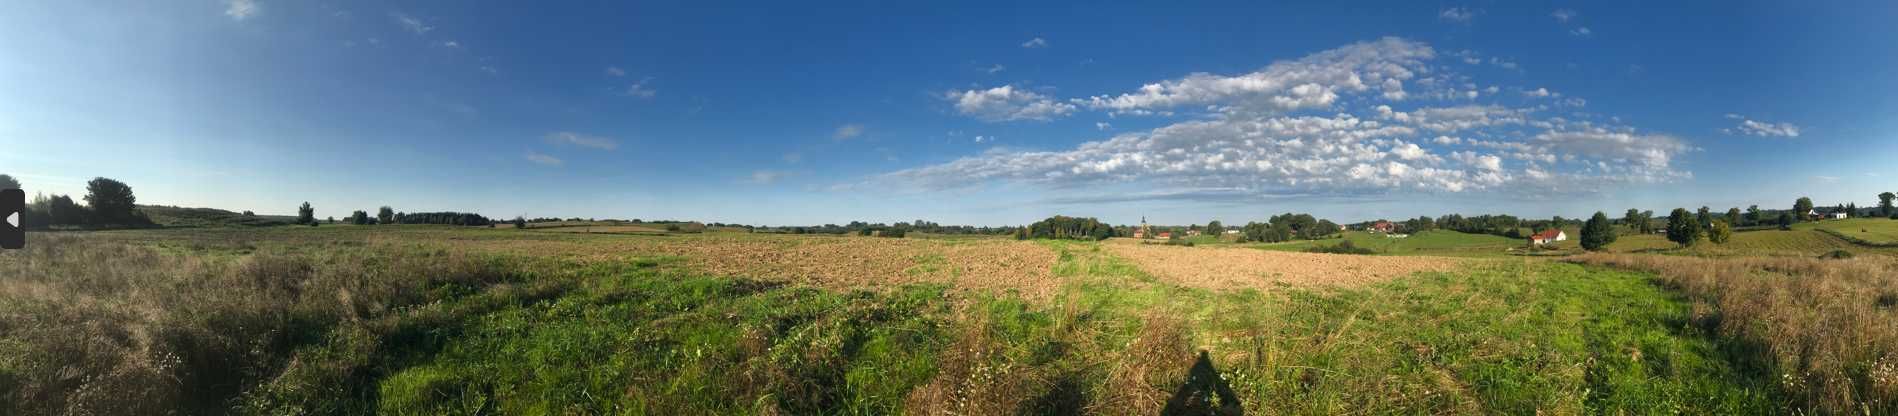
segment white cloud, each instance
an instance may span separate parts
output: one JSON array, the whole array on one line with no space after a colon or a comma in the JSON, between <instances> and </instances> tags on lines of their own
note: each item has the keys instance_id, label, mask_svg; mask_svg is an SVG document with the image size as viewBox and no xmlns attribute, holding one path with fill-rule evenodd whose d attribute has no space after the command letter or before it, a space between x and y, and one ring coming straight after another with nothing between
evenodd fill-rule
<instances>
[{"instance_id":1,"label":"white cloud","mask_svg":"<svg viewBox=\"0 0 1898 416\"><path fill-rule=\"evenodd\" d=\"M227 7L224 14L233 19L241 21L255 16L260 10L258 4L253 0L226 0Z\"/></svg>"},{"instance_id":2,"label":"white cloud","mask_svg":"<svg viewBox=\"0 0 1898 416\"><path fill-rule=\"evenodd\" d=\"M1118 185L1159 189L1215 189L1212 193L1184 192L1179 197L1229 200L1284 195L1334 196L1402 192L1507 192L1513 195L1549 195L1599 192L1621 184L1670 182L1693 176L1674 165L1680 154L1697 150L1674 136L1594 121L1595 117L1561 113L1570 106L1546 104L1520 108L1467 102L1467 92L1480 91L1477 81L1430 62L1437 56L1430 46L1397 37L1345 46L1271 64L1256 72L1229 76L1200 73L1144 85L1134 92L1069 100L1082 110L1140 114L1187 113L1192 117L1151 130L1127 132L1062 149L1028 150L998 147L953 161L873 175L860 184L926 191L974 187L1003 183L1037 186L1056 191ZM1013 88L950 93L952 100L973 99L970 112L1004 120L1021 106L995 108L993 102L1043 101L1039 94L1023 100Z\"/></svg>"},{"instance_id":3,"label":"white cloud","mask_svg":"<svg viewBox=\"0 0 1898 416\"><path fill-rule=\"evenodd\" d=\"M478 69L490 75L494 75L498 74L498 69L491 66L482 66Z\"/></svg>"},{"instance_id":4,"label":"white cloud","mask_svg":"<svg viewBox=\"0 0 1898 416\"><path fill-rule=\"evenodd\" d=\"M1006 67L1000 64L995 64L989 68L984 71L989 74L993 74L1001 72L1007 69Z\"/></svg>"},{"instance_id":5,"label":"white cloud","mask_svg":"<svg viewBox=\"0 0 1898 416\"><path fill-rule=\"evenodd\" d=\"M988 122L1031 120L1045 121L1064 116L1076 110L1076 106L1070 103L1058 102L1039 94L1005 85L984 90L951 91L945 94L944 98L953 102L958 112Z\"/></svg>"},{"instance_id":6,"label":"white cloud","mask_svg":"<svg viewBox=\"0 0 1898 416\"><path fill-rule=\"evenodd\" d=\"M1578 15L1576 11L1569 9L1557 9L1550 15L1562 23L1566 23Z\"/></svg>"},{"instance_id":7,"label":"white cloud","mask_svg":"<svg viewBox=\"0 0 1898 416\"><path fill-rule=\"evenodd\" d=\"M859 136L864 132L865 128L863 125L853 123L843 125L836 128L832 135L832 138L838 140L843 140L853 138Z\"/></svg>"},{"instance_id":8,"label":"white cloud","mask_svg":"<svg viewBox=\"0 0 1898 416\"><path fill-rule=\"evenodd\" d=\"M653 79L652 77L646 77L631 85L625 90L624 94L628 96L640 98L651 98L656 96L656 90L647 86Z\"/></svg>"},{"instance_id":9,"label":"white cloud","mask_svg":"<svg viewBox=\"0 0 1898 416\"><path fill-rule=\"evenodd\" d=\"M743 183L757 185L766 185L774 183L793 174L791 172L772 170L756 170L741 181Z\"/></svg>"},{"instance_id":10,"label":"white cloud","mask_svg":"<svg viewBox=\"0 0 1898 416\"><path fill-rule=\"evenodd\" d=\"M982 143L991 142L995 140L995 136L988 136L978 135L973 138L973 143Z\"/></svg>"},{"instance_id":11,"label":"white cloud","mask_svg":"<svg viewBox=\"0 0 1898 416\"><path fill-rule=\"evenodd\" d=\"M542 139L549 144L579 146L607 150L614 150L618 147L618 143L610 138L566 131L547 133Z\"/></svg>"},{"instance_id":12,"label":"white cloud","mask_svg":"<svg viewBox=\"0 0 1898 416\"><path fill-rule=\"evenodd\" d=\"M561 159L548 155L530 151L524 155L526 159L534 163L549 166L560 166L564 163Z\"/></svg>"},{"instance_id":13,"label":"white cloud","mask_svg":"<svg viewBox=\"0 0 1898 416\"><path fill-rule=\"evenodd\" d=\"M1801 132L1799 126L1786 122L1777 123L1757 121L1738 114L1725 114L1725 118L1739 120L1740 124L1734 128L1722 130L1730 134L1740 134L1761 137L1773 137L1794 138L1799 137Z\"/></svg>"},{"instance_id":14,"label":"white cloud","mask_svg":"<svg viewBox=\"0 0 1898 416\"><path fill-rule=\"evenodd\" d=\"M628 74L621 68L614 66L609 66L604 70L605 74L614 77L622 77Z\"/></svg>"},{"instance_id":15,"label":"white cloud","mask_svg":"<svg viewBox=\"0 0 1898 416\"><path fill-rule=\"evenodd\" d=\"M1439 14L1439 19L1449 22L1463 24L1469 24L1482 10L1473 10L1461 7L1454 7L1441 10Z\"/></svg>"},{"instance_id":16,"label":"white cloud","mask_svg":"<svg viewBox=\"0 0 1898 416\"><path fill-rule=\"evenodd\" d=\"M1184 78L1143 85L1137 92L1111 96L1097 96L1075 101L1093 109L1122 113L1145 114L1174 107L1218 104L1228 112L1251 112L1270 113L1328 107L1345 95L1377 91L1381 95L1404 92L1404 82L1428 71L1423 62L1435 58L1435 51L1427 45L1399 38L1385 38L1377 41L1358 43L1292 60L1274 63L1256 72L1232 76L1195 73Z\"/></svg>"},{"instance_id":17,"label":"white cloud","mask_svg":"<svg viewBox=\"0 0 1898 416\"><path fill-rule=\"evenodd\" d=\"M460 48L462 45L457 41L453 40L444 41L439 43L439 45L444 47L453 49Z\"/></svg>"},{"instance_id":18,"label":"white cloud","mask_svg":"<svg viewBox=\"0 0 1898 416\"><path fill-rule=\"evenodd\" d=\"M1553 97L1560 97L1561 93L1556 93L1544 88L1539 87L1539 88L1532 90L1526 90L1523 92L1524 96L1536 98Z\"/></svg>"},{"instance_id":19,"label":"white cloud","mask_svg":"<svg viewBox=\"0 0 1898 416\"><path fill-rule=\"evenodd\" d=\"M398 25L404 29L419 35L431 31L435 28L427 24L421 20L397 11L396 13L391 13L391 17L395 20Z\"/></svg>"},{"instance_id":20,"label":"white cloud","mask_svg":"<svg viewBox=\"0 0 1898 416\"><path fill-rule=\"evenodd\" d=\"M1579 27L1575 29L1570 31L1572 35L1580 37L1584 37L1591 36L1593 32L1590 28L1583 26L1585 27Z\"/></svg>"},{"instance_id":21,"label":"white cloud","mask_svg":"<svg viewBox=\"0 0 1898 416\"><path fill-rule=\"evenodd\" d=\"M1519 69L1519 66L1516 62L1496 57L1492 57L1488 60L1491 64L1502 68L1512 70Z\"/></svg>"},{"instance_id":22,"label":"white cloud","mask_svg":"<svg viewBox=\"0 0 1898 416\"><path fill-rule=\"evenodd\" d=\"M1021 47L1026 48L1045 48L1049 46L1049 42L1040 37L1035 37L1021 44Z\"/></svg>"},{"instance_id":23,"label":"white cloud","mask_svg":"<svg viewBox=\"0 0 1898 416\"><path fill-rule=\"evenodd\" d=\"M1097 130L1103 131L1112 129L1114 127L1110 123L1104 122L1096 122L1094 124Z\"/></svg>"},{"instance_id":24,"label":"white cloud","mask_svg":"<svg viewBox=\"0 0 1898 416\"><path fill-rule=\"evenodd\" d=\"M799 163L803 160L803 155L798 152L793 152L787 153L780 158L786 163L794 164Z\"/></svg>"}]
</instances>

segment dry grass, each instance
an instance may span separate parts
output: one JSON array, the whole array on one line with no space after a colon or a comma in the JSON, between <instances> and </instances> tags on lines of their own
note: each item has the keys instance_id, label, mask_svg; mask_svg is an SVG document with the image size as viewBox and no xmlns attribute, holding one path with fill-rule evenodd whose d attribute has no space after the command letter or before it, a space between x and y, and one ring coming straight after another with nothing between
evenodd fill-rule
<instances>
[{"instance_id":1,"label":"dry grass","mask_svg":"<svg viewBox=\"0 0 1898 416\"><path fill-rule=\"evenodd\" d=\"M1825 414L1891 414L1898 411L1898 262L1880 255L1848 260L1821 260L1805 258L1755 258L1713 259L1619 254L1590 254L1571 258L1576 262L1636 269L1657 273L1661 281L1695 297L1698 323L1735 342L1742 357L1754 360L1776 380L1779 386L1804 407Z\"/></svg>"},{"instance_id":2,"label":"dry grass","mask_svg":"<svg viewBox=\"0 0 1898 416\"><path fill-rule=\"evenodd\" d=\"M684 258L693 269L719 275L797 283L835 289L877 289L917 283L947 284L960 290L1004 292L1014 290L1029 298L1046 299L1060 288L1050 271L1057 258L1047 247L1030 242L996 239L968 240L903 239L845 236L808 236L749 234L707 234L671 237L606 236L584 239L541 240L492 240L463 242L457 246L501 252L570 258L585 262L616 262L638 256L674 256Z\"/></svg>"},{"instance_id":3,"label":"dry grass","mask_svg":"<svg viewBox=\"0 0 1898 416\"><path fill-rule=\"evenodd\" d=\"M1177 312L1156 307L1144 319L1144 323L1137 337L1112 365L1102 389L1102 397L1088 411L1097 414L1138 415L1159 414L1173 391L1184 378L1193 361L1192 340L1189 326L1178 317Z\"/></svg>"},{"instance_id":4,"label":"dry grass","mask_svg":"<svg viewBox=\"0 0 1898 416\"><path fill-rule=\"evenodd\" d=\"M1466 260L1422 256L1402 257L1280 252L1238 248L1187 247L1141 244L1106 244L1115 254L1132 261L1145 271L1170 283L1188 287L1221 290L1230 290L1251 288L1266 289L1282 284L1307 287L1354 286L1405 276L1422 271L1453 271Z\"/></svg>"},{"instance_id":5,"label":"dry grass","mask_svg":"<svg viewBox=\"0 0 1898 416\"><path fill-rule=\"evenodd\" d=\"M506 275L493 265L459 254L440 252L386 254L360 247L331 247L308 254L276 250L245 257L177 256L142 247L107 242L87 236L40 234L23 250L0 253L0 393L0 414L113 414L222 413L233 395L280 369L295 348L314 341L336 324L379 317L401 306L423 302L427 291L447 286L483 286L503 280Z\"/></svg>"},{"instance_id":6,"label":"dry grass","mask_svg":"<svg viewBox=\"0 0 1898 416\"><path fill-rule=\"evenodd\" d=\"M979 314L965 314L961 331L954 342L939 355L937 363L938 372L928 383L911 391L905 401L906 411L911 414L1000 415L1017 413L1030 397L1030 390L1046 383L1038 369L1009 359L1006 355L1007 340L998 339L990 323Z\"/></svg>"}]
</instances>

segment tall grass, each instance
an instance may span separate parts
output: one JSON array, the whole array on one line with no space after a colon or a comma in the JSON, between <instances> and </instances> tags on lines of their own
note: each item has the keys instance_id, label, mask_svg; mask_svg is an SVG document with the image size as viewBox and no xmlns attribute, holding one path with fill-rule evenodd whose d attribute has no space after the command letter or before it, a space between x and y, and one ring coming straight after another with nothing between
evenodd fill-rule
<instances>
[{"instance_id":1,"label":"tall grass","mask_svg":"<svg viewBox=\"0 0 1898 416\"><path fill-rule=\"evenodd\" d=\"M1745 258L1715 259L1619 254L1590 254L1573 258L1575 262L1621 267L1654 272L1660 281L1694 297L1697 322L1731 341L1727 347L1756 365L1795 401L1795 407L1825 414L1898 414L1898 264L1885 256L1862 256L1856 259L1826 260L1803 258Z\"/></svg>"},{"instance_id":2,"label":"tall grass","mask_svg":"<svg viewBox=\"0 0 1898 416\"><path fill-rule=\"evenodd\" d=\"M181 256L85 236L37 234L24 251L0 253L0 414L222 414L240 392L277 373L298 347L318 342L337 325L376 319L396 309L509 280L509 268L499 262L442 251L382 252L370 247L330 247L307 251L278 246L250 256Z\"/></svg>"}]
</instances>

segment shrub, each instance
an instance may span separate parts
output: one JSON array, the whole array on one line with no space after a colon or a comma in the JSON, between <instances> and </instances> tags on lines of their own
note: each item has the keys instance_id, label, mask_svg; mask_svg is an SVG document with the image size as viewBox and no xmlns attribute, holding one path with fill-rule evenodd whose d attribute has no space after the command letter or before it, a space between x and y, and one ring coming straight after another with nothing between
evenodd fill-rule
<instances>
[{"instance_id":1,"label":"shrub","mask_svg":"<svg viewBox=\"0 0 1898 416\"><path fill-rule=\"evenodd\" d=\"M1820 256L1821 259L1850 259L1854 257L1854 254L1848 251L1842 250L1833 250Z\"/></svg>"},{"instance_id":2,"label":"shrub","mask_svg":"<svg viewBox=\"0 0 1898 416\"><path fill-rule=\"evenodd\" d=\"M1348 254L1363 255L1376 254L1376 251L1369 248L1359 247L1349 240L1345 240L1337 244L1328 246L1320 245L1312 247L1306 250L1307 252L1318 253L1343 254Z\"/></svg>"}]
</instances>

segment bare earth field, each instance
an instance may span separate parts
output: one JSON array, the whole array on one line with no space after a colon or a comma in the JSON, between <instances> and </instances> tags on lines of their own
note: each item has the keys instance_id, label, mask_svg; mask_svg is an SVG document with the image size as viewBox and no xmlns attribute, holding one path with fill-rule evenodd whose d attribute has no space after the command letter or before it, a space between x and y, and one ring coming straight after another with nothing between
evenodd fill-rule
<instances>
[{"instance_id":1,"label":"bare earth field","mask_svg":"<svg viewBox=\"0 0 1898 416\"><path fill-rule=\"evenodd\" d=\"M1146 244L1125 240L1106 244L1114 254L1132 261L1142 270L1159 278L1181 286L1218 290L1267 289L1282 285L1307 286L1354 286L1387 280L1423 271L1452 271L1468 260L1419 256L1397 257L1286 252L1241 248L1187 247Z\"/></svg>"}]
</instances>

